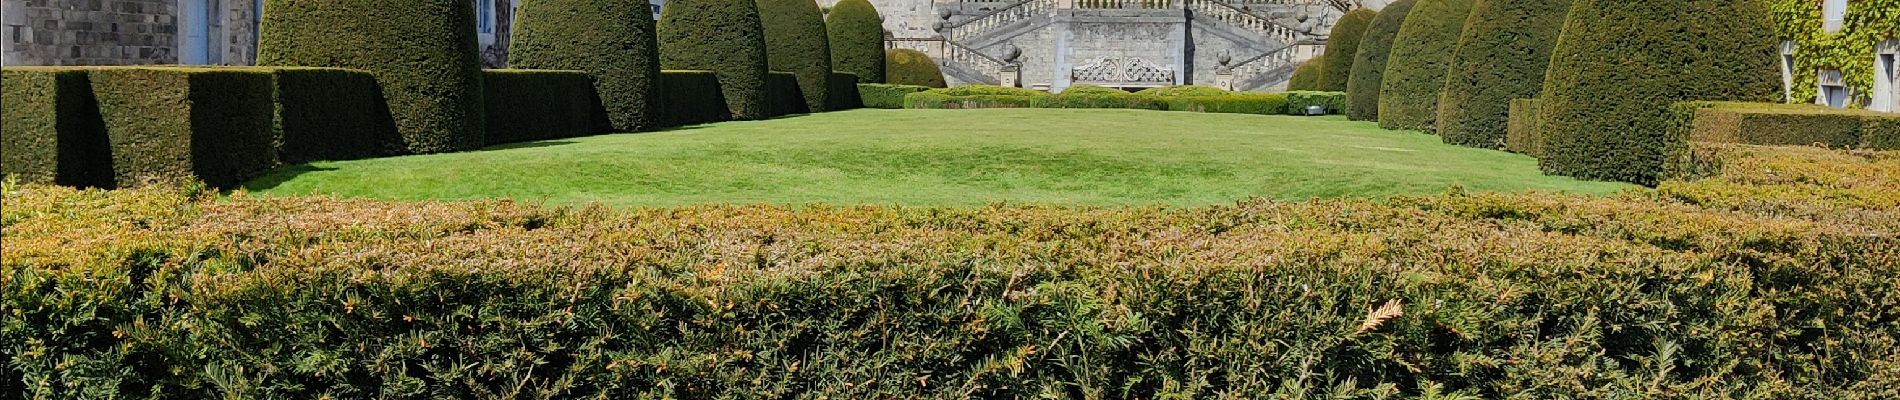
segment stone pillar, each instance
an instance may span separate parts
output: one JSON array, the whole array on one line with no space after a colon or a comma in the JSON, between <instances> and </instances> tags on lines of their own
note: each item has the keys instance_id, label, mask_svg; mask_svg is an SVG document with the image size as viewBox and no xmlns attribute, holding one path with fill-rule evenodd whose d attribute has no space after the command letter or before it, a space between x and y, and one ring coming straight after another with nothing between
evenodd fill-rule
<instances>
[{"instance_id":1,"label":"stone pillar","mask_svg":"<svg viewBox=\"0 0 1900 400\"><path fill-rule=\"evenodd\" d=\"M1214 86L1222 89L1231 91L1235 90L1234 74L1232 69L1223 67L1216 70L1214 81Z\"/></svg>"},{"instance_id":2,"label":"stone pillar","mask_svg":"<svg viewBox=\"0 0 1900 400\"><path fill-rule=\"evenodd\" d=\"M1000 86L1009 87L1020 87L1021 75L1021 68L1019 64L1006 65L1002 67L999 73L998 80Z\"/></svg>"}]
</instances>

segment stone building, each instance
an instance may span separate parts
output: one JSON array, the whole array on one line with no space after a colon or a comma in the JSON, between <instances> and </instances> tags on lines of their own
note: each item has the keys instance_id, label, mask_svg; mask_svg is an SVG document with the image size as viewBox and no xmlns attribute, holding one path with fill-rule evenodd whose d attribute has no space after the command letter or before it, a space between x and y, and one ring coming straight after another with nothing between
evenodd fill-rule
<instances>
[{"instance_id":1,"label":"stone building","mask_svg":"<svg viewBox=\"0 0 1900 400\"><path fill-rule=\"evenodd\" d=\"M1900 63L1895 62L1900 53L1900 37L1892 36L1896 22L1885 19L1893 10L1877 10L1881 3L1866 0L1781 0L1810 3L1818 9L1819 22L1807 17L1780 27L1785 40L1779 48L1785 100L1791 103L1811 103L1837 108L1862 107L1873 111L1900 112Z\"/></svg>"}]
</instances>

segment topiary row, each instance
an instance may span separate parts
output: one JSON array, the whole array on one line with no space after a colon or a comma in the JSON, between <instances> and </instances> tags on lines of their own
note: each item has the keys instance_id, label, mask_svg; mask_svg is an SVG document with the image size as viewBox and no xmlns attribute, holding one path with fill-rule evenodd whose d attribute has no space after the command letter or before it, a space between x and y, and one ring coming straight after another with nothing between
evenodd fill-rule
<instances>
[{"instance_id":1,"label":"topiary row","mask_svg":"<svg viewBox=\"0 0 1900 400\"><path fill-rule=\"evenodd\" d=\"M764 33L756 4L751 0L676 0L665 7L658 25L661 65L667 69L713 71L717 76L732 119L742 120L765 119L771 113L766 78L768 70Z\"/></svg>"},{"instance_id":2,"label":"topiary row","mask_svg":"<svg viewBox=\"0 0 1900 400\"><path fill-rule=\"evenodd\" d=\"M1505 146L1511 99L1537 97L1541 89L1545 71L1571 5L1572 0L1477 0L1454 55L1447 80L1438 103L1436 129L1443 142L1473 147L1500 148Z\"/></svg>"},{"instance_id":3,"label":"topiary row","mask_svg":"<svg viewBox=\"0 0 1900 400\"><path fill-rule=\"evenodd\" d=\"M862 83L887 83L883 22L878 10L867 0L840 0L830 8L826 25L828 38L834 70L857 75Z\"/></svg>"},{"instance_id":4,"label":"topiary row","mask_svg":"<svg viewBox=\"0 0 1900 400\"><path fill-rule=\"evenodd\" d=\"M1349 89L1349 82L1358 49L1372 23L1376 19L1378 12L1363 8L1349 12L1340 18L1331 31L1322 61L1320 83L1316 91L1345 92Z\"/></svg>"},{"instance_id":5,"label":"topiary row","mask_svg":"<svg viewBox=\"0 0 1900 400\"><path fill-rule=\"evenodd\" d=\"M804 109L808 112L823 112L829 109L830 74L834 71L826 24L817 5L813 0L756 0L763 28L769 70L774 71L790 72L796 75L797 85L806 103Z\"/></svg>"},{"instance_id":6,"label":"topiary row","mask_svg":"<svg viewBox=\"0 0 1900 400\"><path fill-rule=\"evenodd\" d=\"M1378 100L1378 121L1381 128L1435 131L1437 106L1459 40L1475 0L1420 0L1411 10L1392 45Z\"/></svg>"},{"instance_id":7,"label":"topiary row","mask_svg":"<svg viewBox=\"0 0 1900 400\"><path fill-rule=\"evenodd\" d=\"M1316 91L1320 90L1321 83L1324 78L1322 69L1324 65L1322 59L1315 58L1302 63L1297 67L1289 79L1287 87L1287 91Z\"/></svg>"},{"instance_id":8,"label":"topiary row","mask_svg":"<svg viewBox=\"0 0 1900 400\"><path fill-rule=\"evenodd\" d=\"M522 3L516 15L508 64L514 68L557 70L580 70L593 74L595 87L614 130L628 132L650 130L661 125L655 100L660 94L660 65L653 21L648 3L634 0L535 0Z\"/></svg>"},{"instance_id":9,"label":"topiary row","mask_svg":"<svg viewBox=\"0 0 1900 400\"><path fill-rule=\"evenodd\" d=\"M1348 108L1348 118L1357 121L1379 121L1379 106L1384 74L1388 63L1392 45L1411 10L1418 0L1399 0L1389 4L1377 14L1368 27L1354 55L1347 91L1350 104Z\"/></svg>"}]
</instances>

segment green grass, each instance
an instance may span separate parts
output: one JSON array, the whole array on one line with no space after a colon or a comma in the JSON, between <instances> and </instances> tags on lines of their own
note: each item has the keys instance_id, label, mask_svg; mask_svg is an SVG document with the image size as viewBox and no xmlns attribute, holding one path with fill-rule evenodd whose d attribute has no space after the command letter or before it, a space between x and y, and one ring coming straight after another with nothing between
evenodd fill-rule
<instances>
[{"instance_id":1,"label":"green grass","mask_svg":"<svg viewBox=\"0 0 1900 400\"><path fill-rule=\"evenodd\" d=\"M1101 205L1158 204L1181 205L1221 204L1252 196L1292 199L1441 193L1456 184L1470 191L1552 190L1602 194L1634 186L1541 175L1533 158L1508 153L1451 146L1422 133L1379 130L1374 123L1347 121L1340 117L1297 117L1116 110L996 109L988 110L857 110L764 121L720 123L655 133L610 135L503 146L484 151L309 164L284 168L246 184L251 192L274 195L319 194L398 200L504 198L560 204L598 202L616 206L664 206L711 203L978 205L996 202Z\"/></svg>"}]
</instances>

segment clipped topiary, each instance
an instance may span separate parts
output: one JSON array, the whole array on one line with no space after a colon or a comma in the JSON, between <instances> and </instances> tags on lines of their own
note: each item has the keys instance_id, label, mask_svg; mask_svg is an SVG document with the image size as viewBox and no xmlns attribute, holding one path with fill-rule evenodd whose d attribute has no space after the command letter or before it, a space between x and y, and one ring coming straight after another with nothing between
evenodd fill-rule
<instances>
[{"instance_id":1,"label":"clipped topiary","mask_svg":"<svg viewBox=\"0 0 1900 400\"><path fill-rule=\"evenodd\" d=\"M826 24L834 70L858 75L861 83L887 82L886 73L883 22L878 10L868 0L841 0L831 7Z\"/></svg>"},{"instance_id":2,"label":"clipped topiary","mask_svg":"<svg viewBox=\"0 0 1900 400\"><path fill-rule=\"evenodd\" d=\"M1521 98L1535 98L1541 90L1545 71L1572 0L1477 0L1454 57L1437 109L1437 132L1445 143L1484 148L1502 148L1506 144L1511 100Z\"/></svg>"},{"instance_id":3,"label":"clipped topiary","mask_svg":"<svg viewBox=\"0 0 1900 400\"><path fill-rule=\"evenodd\" d=\"M1348 88L1348 83L1358 48L1368 28L1379 12L1366 9L1359 9L1348 13L1341 17L1332 30L1327 43L1326 51L1322 57L1321 77L1318 91L1345 92Z\"/></svg>"},{"instance_id":4,"label":"clipped topiary","mask_svg":"<svg viewBox=\"0 0 1900 400\"><path fill-rule=\"evenodd\" d=\"M1437 102L1444 87L1452 58L1475 0L1421 0L1410 13L1393 44L1383 79L1379 102L1379 126L1385 129L1413 129L1431 132L1436 130Z\"/></svg>"},{"instance_id":5,"label":"clipped topiary","mask_svg":"<svg viewBox=\"0 0 1900 400\"><path fill-rule=\"evenodd\" d=\"M1378 105L1384 74L1392 44L1416 0L1399 0L1388 5L1377 15L1367 29L1355 54L1347 90L1349 103L1348 112L1349 119L1359 121L1375 121L1379 119Z\"/></svg>"},{"instance_id":6,"label":"clipped topiary","mask_svg":"<svg viewBox=\"0 0 1900 400\"><path fill-rule=\"evenodd\" d=\"M260 30L258 65L332 67L360 69L372 72L381 88L407 152L426 153L476 149L484 144L484 107L481 64L478 51L472 2L464 0L267 0Z\"/></svg>"},{"instance_id":7,"label":"clipped topiary","mask_svg":"<svg viewBox=\"0 0 1900 400\"><path fill-rule=\"evenodd\" d=\"M887 67L887 84L913 85L940 88L947 86L944 76L934 60L927 55L919 51L907 49L895 49L888 52Z\"/></svg>"},{"instance_id":8,"label":"clipped topiary","mask_svg":"<svg viewBox=\"0 0 1900 400\"><path fill-rule=\"evenodd\" d=\"M770 71L793 72L809 112L822 112L828 109L829 81L833 70L828 35L823 17L815 2L811 0L756 0L764 32Z\"/></svg>"},{"instance_id":9,"label":"clipped topiary","mask_svg":"<svg viewBox=\"0 0 1900 400\"><path fill-rule=\"evenodd\" d=\"M1711 0L1685 0L1662 2L1579 0L1570 13L1547 72L1541 97L1542 168L1549 173L1589 179L1617 180L1648 185L1656 184L1668 157L1687 148L1683 138L1669 137L1673 103L1688 100L1774 101L1780 94L1776 62L1777 41L1765 4L1757 1Z\"/></svg>"},{"instance_id":10,"label":"clipped topiary","mask_svg":"<svg viewBox=\"0 0 1900 400\"><path fill-rule=\"evenodd\" d=\"M613 129L619 131L641 131L659 127L659 118L655 102L660 90L658 53L649 3L643 1L625 0L533 0L521 4L516 17L509 56L511 68L586 71L594 76L596 88Z\"/></svg>"},{"instance_id":11,"label":"clipped topiary","mask_svg":"<svg viewBox=\"0 0 1900 400\"><path fill-rule=\"evenodd\" d=\"M665 69L704 70L716 73L732 118L741 120L766 118L769 112L766 76L768 69L763 30L755 3L751 0L674 0L665 7L658 25L661 64Z\"/></svg>"},{"instance_id":12,"label":"clipped topiary","mask_svg":"<svg viewBox=\"0 0 1900 400\"><path fill-rule=\"evenodd\" d=\"M1322 73L1323 62L1316 58L1302 63L1296 68L1289 81L1286 89L1289 91L1317 91L1322 79Z\"/></svg>"}]
</instances>

